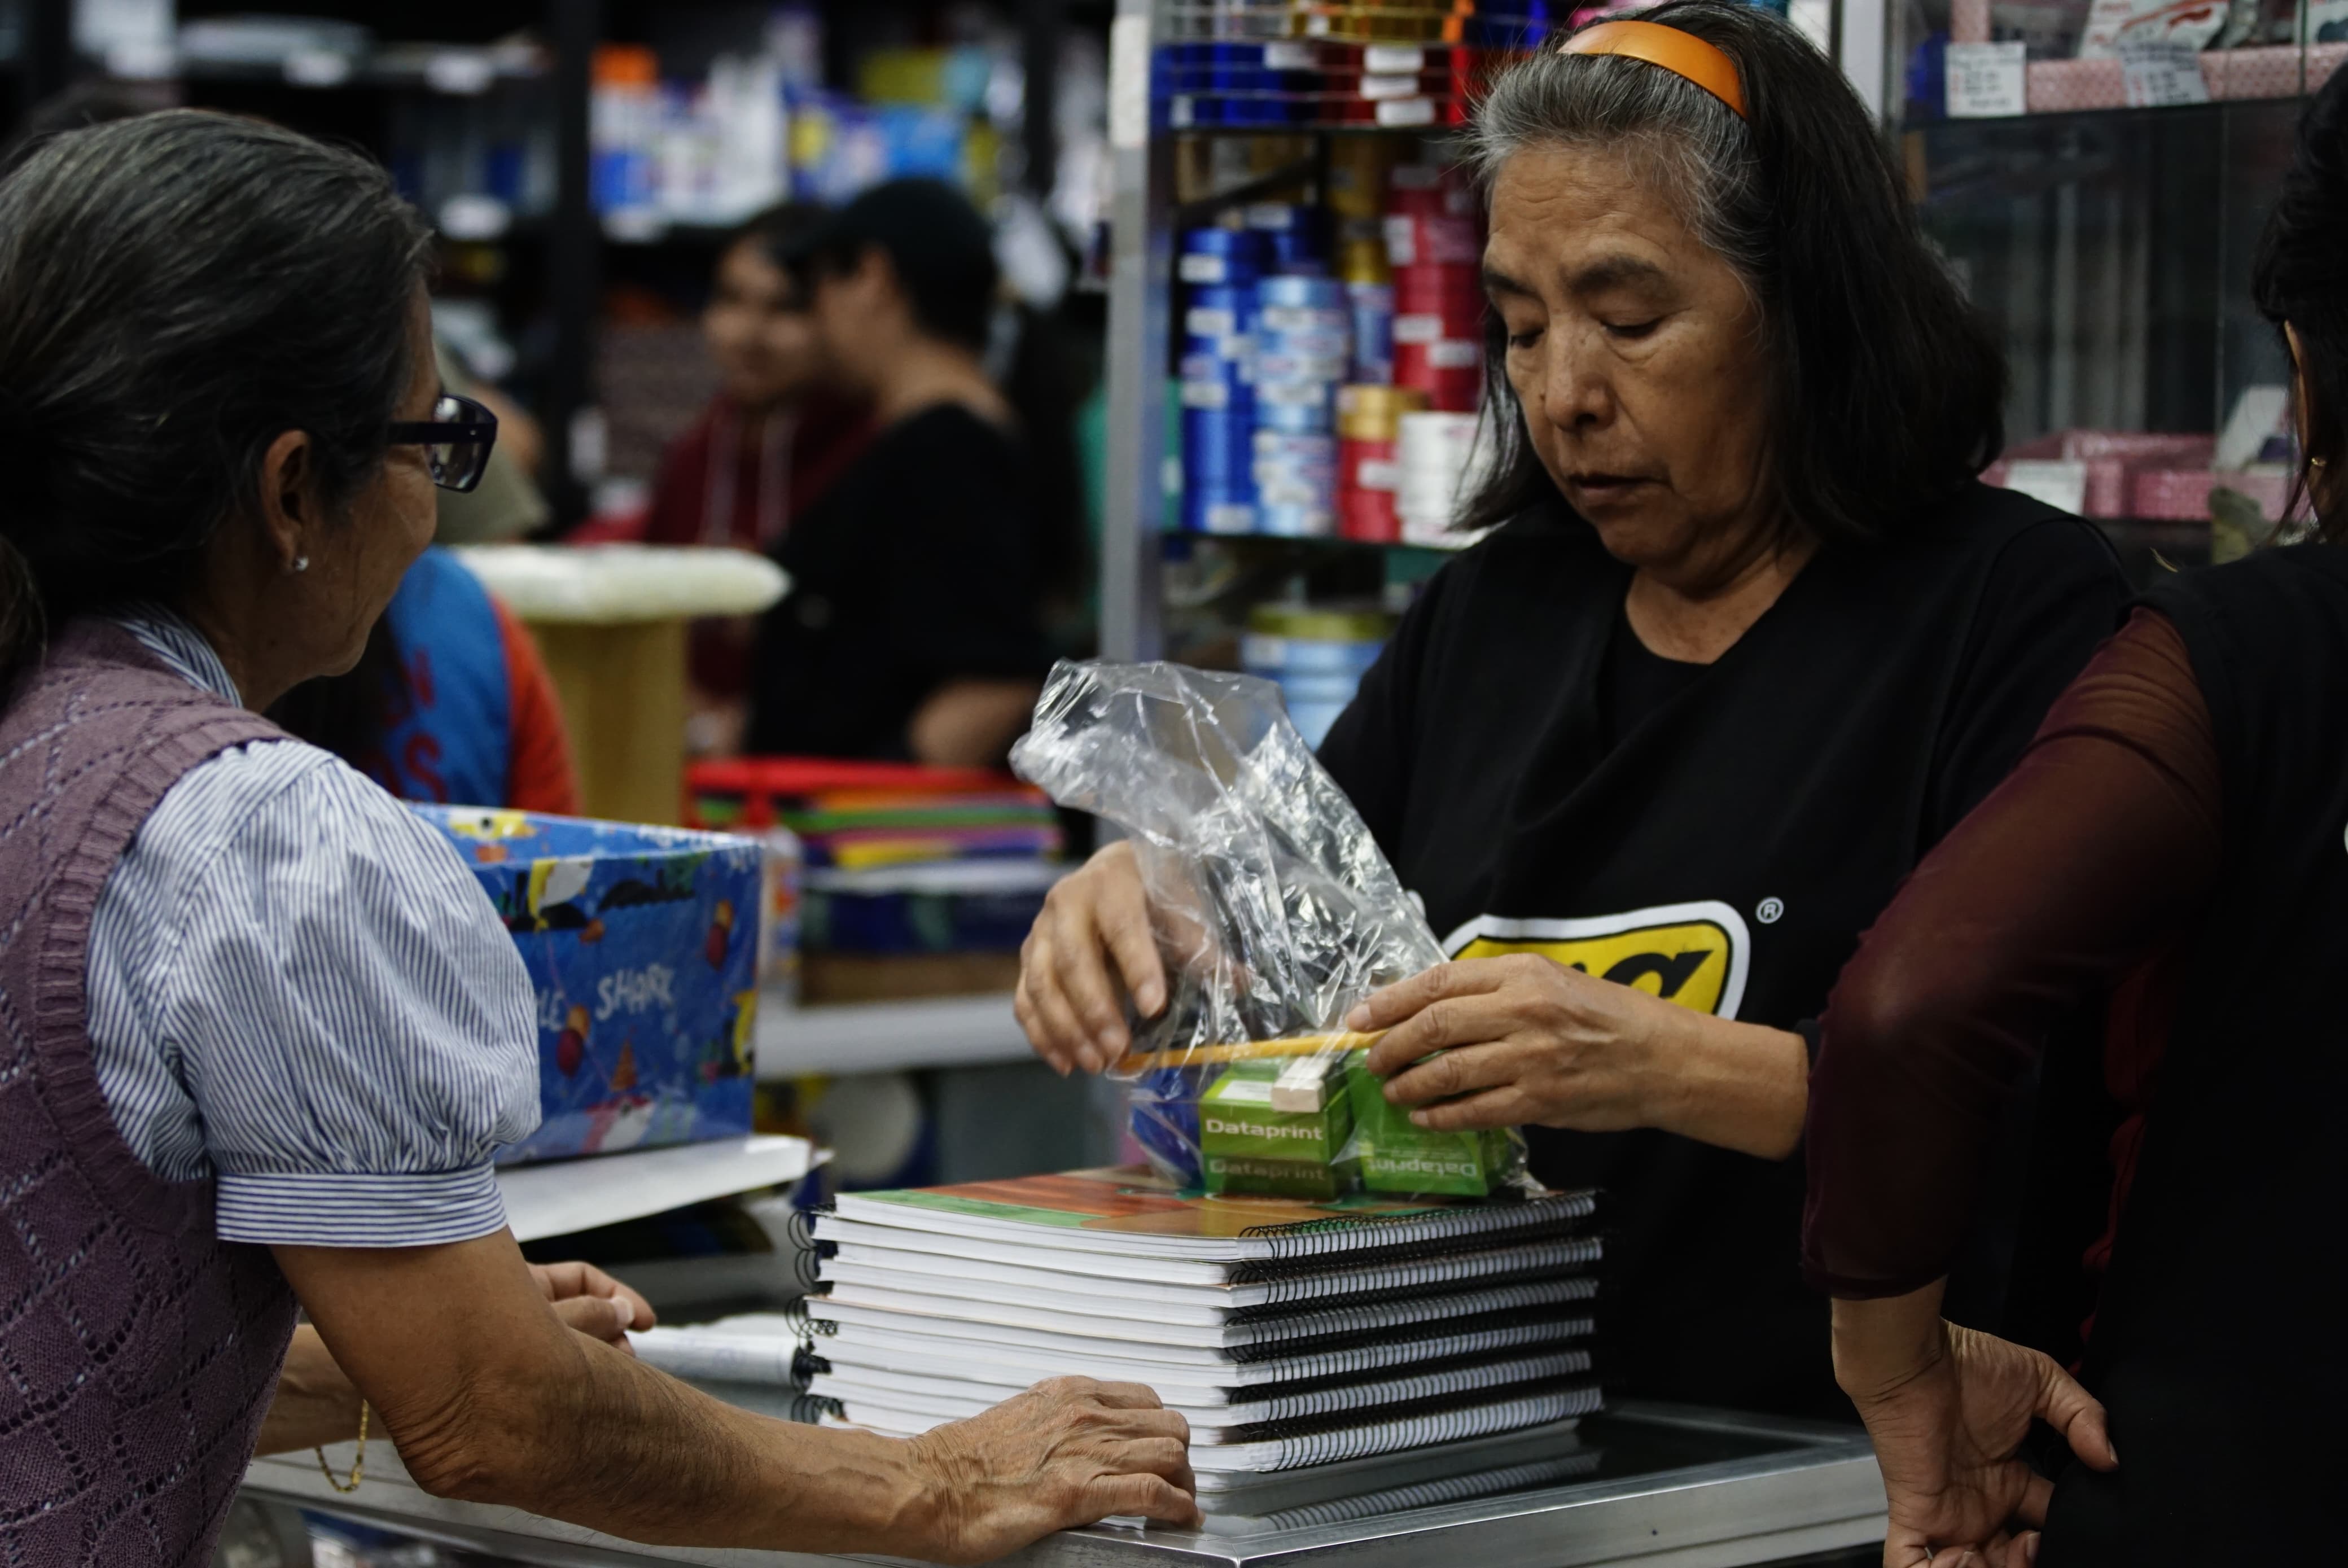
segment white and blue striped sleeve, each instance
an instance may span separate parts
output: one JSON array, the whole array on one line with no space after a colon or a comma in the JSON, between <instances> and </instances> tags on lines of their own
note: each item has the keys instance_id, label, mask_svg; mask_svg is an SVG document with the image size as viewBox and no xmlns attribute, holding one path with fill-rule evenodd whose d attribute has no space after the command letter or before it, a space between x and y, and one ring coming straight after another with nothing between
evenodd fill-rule
<instances>
[{"instance_id":1,"label":"white and blue striped sleeve","mask_svg":"<svg viewBox=\"0 0 2348 1568\"><path fill-rule=\"evenodd\" d=\"M184 882L185 905L169 913L176 943L160 977L165 1034L201 1121L204 1150L217 1176L216 1232L225 1241L346 1246L412 1246L469 1240L497 1232L506 1222L489 1157L496 1146L528 1135L540 1119L534 994L520 959L487 896L450 844L381 789L334 758L303 748L307 763L242 813L211 864Z\"/></svg>"}]
</instances>

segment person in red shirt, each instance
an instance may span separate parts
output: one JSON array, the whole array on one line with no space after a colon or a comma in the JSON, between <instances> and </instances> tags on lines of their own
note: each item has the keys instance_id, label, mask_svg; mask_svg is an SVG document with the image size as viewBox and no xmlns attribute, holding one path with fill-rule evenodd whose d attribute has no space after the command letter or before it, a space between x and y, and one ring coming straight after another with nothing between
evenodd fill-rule
<instances>
[{"instance_id":1,"label":"person in red shirt","mask_svg":"<svg viewBox=\"0 0 2348 1568\"><path fill-rule=\"evenodd\" d=\"M645 542L672 545L715 545L767 552L864 448L872 431L863 402L829 387L824 355L804 294L778 258L823 215L810 203L785 203L747 221L722 251L701 325L719 375L720 389L698 420L666 449L644 527ZM690 671L704 712L736 716L747 684L751 623L710 620L695 626ZM737 716L716 727L738 729Z\"/></svg>"}]
</instances>

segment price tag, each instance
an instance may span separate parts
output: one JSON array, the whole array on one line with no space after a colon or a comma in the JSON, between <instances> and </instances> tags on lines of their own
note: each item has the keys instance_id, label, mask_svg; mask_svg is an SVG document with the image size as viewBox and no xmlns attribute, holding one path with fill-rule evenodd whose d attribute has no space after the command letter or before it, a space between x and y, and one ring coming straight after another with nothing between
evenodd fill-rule
<instances>
[{"instance_id":1,"label":"price tag","mask_svg":"<svg viewBox=\"0 0 2348 1568\"><path fill-rule=\"evenodd\" d=\"M2026 114L2026 45L2020 41L1948 45L1945 52L1946 81L1945 111L1949 118L2000 118Z\"/></svg>"},{"instance_id":2,"label":"price tag","mask_svg":"<svg viewBox=\"0 0 2348 1568\"><path fill-rule=\"evenodd\" d=\"M444 49L437 51L426 61L424 76L427 86L433 91L456 96L477 96L488 90L495 83L496 65L487 51Z\"/></svg>"},{"instance_id":3,"label":"price tag","mask_svg":"<svg viewBox=\"0 0 2348 1568\"><path fill-rule=\"evenodd\" d=\"M1391 129L1421 127L1432 124L1435 118L1433 100L1423 98L1384 100L1376 105L1375 123L1380 127Z\"/></svg>"},{"instance_id":4,"label":"price tag","mask_svg":"<svg viewBox=\"0 0 2348 1568\"><path fill-rule=\"evenodd\" d=\"M2193 45L2180 41L2121 41L2116 51L2121 64L2126 103L2131 108L2152 108L2202 104L2210 101L2210 94L2199 65L2199 52Z\"/></svg>"},{"instance_id":5,"label":"price tag","mask_svg":"<svg viewBox=\"0 0 2348 1568\"><path fill-rule=\"evenodd\" d=\"M283 64L283 77L290 85L310 88L329 88L341 85L353 75L353 61L349 56L330 50L299 49L285 55Z\"/></svg>"},{"instance_id":6,"label":"price tag","mask_svg":"<svg viewBox=\"0 0 2348 1568\"><path fill-rule=\"evenodd\" d=\"M1267 69L1282 70L1315 69L1319 62L1313 46L1291 42L1275 42L1263 45L1263 65Z\"/></svg>"},{"instance_id":7,"label":"price tag","mask_svg":"<svg viewBox=\"0 0 2348 1568\"><path fill-rule=\"evenodd\" d=\"M1426 67L1423 48L1414 45L1386 45L1372 44L1365 47L1364 70L1375 73L1418 73Z\"/></svg>"},{"instance_id":8,"label":"price tag","mask_svg":"<svg viewBox=\"0 0 2348 1568\"><path fill-rule=\"evenodd\" d=\"M1420 76L1413 75L1365 75L1360 78L1360 95L1364 99L1379 100L1411 97L1419 91Z\"/></svg>"}]
</instances>

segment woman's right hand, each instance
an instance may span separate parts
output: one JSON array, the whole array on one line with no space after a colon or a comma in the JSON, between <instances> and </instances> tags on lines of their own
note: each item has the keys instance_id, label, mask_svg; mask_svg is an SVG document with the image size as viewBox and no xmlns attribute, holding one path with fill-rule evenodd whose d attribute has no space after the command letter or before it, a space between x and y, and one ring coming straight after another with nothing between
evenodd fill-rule
<instances>
[{"instance_id":1,"label":"woman's right hand","mask_svg":"<svg viewBox=\"0 0 2348 1568\"><path fill-rule=\"evenodd\" d=\"M2102 1405L2045 1354L1941 1320L1937 1284L1900 1298L1833 1303L1834 1348L1838 1380L1855 1403L1874 1445L1889 1505L1884 1568L2024 1568L2036 1558L2036 1527L2044 1522L2053 1484L2034 1471L2018 1451L2034 1419L2049 1424L2089 1468L2106 1471L2117 1465Z\"/></svg>"},{"instance_id":2,"label":"woman's right hand","mask_svg":"<svg viewBox=\"0 0 2348 1568\"><path fill-rule=\"evenodd\" d=\"M1140 873L1130 842L1120 841L1098 851L1084 866L1055 885L1022 948L1020 978L1014 1000L1014 1013L1037 1054L1064 1076L1075 1070L1101 1071L1120 1057L1131 1045L1123 1008L1128 995L1141 1016L1153 1017L1167 1005L1167 984Z\"/></svg>"},{"instance_id":3,"label":"woman's right hand","mask_svg":"<svg viewBox=\"0 0 2348 1568\"><path fill-rule=\"evenodd\" d=\"M986 1563L1058 1530L1088 1524L1112 1515L1141 1517L1192 1529L1201 1522L1187 1450L1189 1425L1145 1387L1069 1377L1042 1382L976 1417L933 1429L911 1441L934 1510L921 1546L922 1556L943 1563Z\"/></svg>"}]
</instances>

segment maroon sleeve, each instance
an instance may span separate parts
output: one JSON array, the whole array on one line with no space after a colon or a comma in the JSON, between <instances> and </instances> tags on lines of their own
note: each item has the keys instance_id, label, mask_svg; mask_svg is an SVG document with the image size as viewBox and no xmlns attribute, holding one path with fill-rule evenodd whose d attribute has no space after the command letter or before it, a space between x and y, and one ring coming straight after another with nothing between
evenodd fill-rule
<instances>
[{"instance_id":1,"label":"maroon sleeve","mask_svg":"<svg viewBox=\"0 0 2348 1568\"><path fill-rule=\"evenodd\" d=\"M2167 618L2139 608L2056 703L2015 770L1921 863L1867 935L1830 995L1811 1087L1805 1141L1809 1186L1804 1233L1805 1270L1813 1285L1841 1297L1901 1295L1942 1277L1964 1234L2004 1098L2034 1059L2050 1025L2129 970L2207 899L2220 860L2219 769L2209 716L2181 638Z\"/></svg>"}]
</instances>

